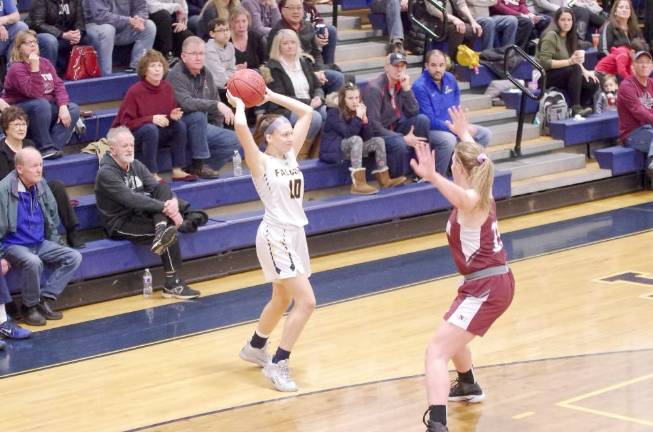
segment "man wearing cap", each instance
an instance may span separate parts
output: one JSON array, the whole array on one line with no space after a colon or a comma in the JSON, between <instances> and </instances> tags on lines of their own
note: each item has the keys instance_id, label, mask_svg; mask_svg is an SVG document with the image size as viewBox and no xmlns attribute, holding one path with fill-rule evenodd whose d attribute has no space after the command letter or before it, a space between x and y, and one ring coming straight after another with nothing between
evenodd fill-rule
<instances>
[{"instance_id":1,"label":"man wearing cap","mask_svg":"<svg viewBox=\"0 0 653 432\"><path fill-rule=\"evenodd\" d=\"M647 165L649 177L653 175L653 81L650 77L653 67L653 60L649 51L638 51L634 56L632 65L633 75L622 81L617 94L617 105L619 120L619 130L620 138L625 146L639 150L647 155Z\"/></svg>"},{"instance_id":2,"label":"man wearing cap","mask_svg":"<svg viewBox=\"0 0 653 432\"><path fill-rule=\"evenodd\" d=\"M454 75L446 71L446 61L444 53L438 50L431 50L426 55L425 69L422 74L413 85L412 90L419 104L420 112L428 117L430 122L429 142L432 148L436 153L436 171L446 177L457 140L456 135L449 130L447 123L450 119L448 109L460 106L460 90ZM483 126L469 124L468 131L477 143L487 147L491 138L491 131Z\"/></svg>"},{"instance_id":3,"label":"man wearing cap","mask_svg":"<svg viewBox=\"0 0 653 432\"><path fill-rule=\"evenodd\" d=\"M405 54L396 52L388 55L383 73L368 83L364 90L363 98L367 109L367 115L373 136L383 137L385 141L388 164L391 176L396 177L404 175L410 170L409 163L411 151L419 142L425 142L428 135L430 122L428 118L419 112L419 106L411 88L410 79L406 71L407 60Z\"/></svg>"}]
</instances>

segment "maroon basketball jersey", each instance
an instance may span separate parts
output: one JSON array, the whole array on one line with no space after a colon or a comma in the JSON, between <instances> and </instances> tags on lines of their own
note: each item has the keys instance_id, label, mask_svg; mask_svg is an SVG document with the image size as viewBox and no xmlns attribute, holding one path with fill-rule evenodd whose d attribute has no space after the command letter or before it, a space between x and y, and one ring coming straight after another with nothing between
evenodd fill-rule
<instances>
[{"instance_id":1,"label":"maroon basketball jersey","mask_svg":"<svg viewBox=\"0 0 653 432\"><path fill-rule=\"evenodd\" d=\"M469 274L490 267L506 264L506 256L500 236L496 216L496 206L493 200L486 220L480 228L470 228L462 226L457 220L458 209L454 208L448 220L446 230L451 252L459 272L463 275Z\"/></svg>"}]
</instances>

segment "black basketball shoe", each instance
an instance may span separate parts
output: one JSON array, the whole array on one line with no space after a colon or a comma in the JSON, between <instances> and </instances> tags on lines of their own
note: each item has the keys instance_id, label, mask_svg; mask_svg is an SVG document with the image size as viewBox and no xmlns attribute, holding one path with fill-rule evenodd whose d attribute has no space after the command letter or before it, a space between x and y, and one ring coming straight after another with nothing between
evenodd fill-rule
<instances>
[{"instance_id":1,"label":"black basketball shoe","mask_svg":"<svg viewBox=\"0 0 653 432\"><path fill-rule=\"evenodd\" d=\"M423 419L423 424L427 427L426 432L447 432L449 431L447 426L442 424L443 423L433 421L429 419L428 421L426 417L430 414L428 408L424 414Z\"/></svg>"},{"instance_id":2,"label":"black basketball shoe","mask_svg":"<svg viewBox=\"0 0 653 432\"><path fill-rule=\"evenodd\" d=\"M450 401L465 401L471 403L480 403L485 399L485 395L482 389L478 383L474 383L472 384L463 382L458 379L456 379L451 386L448 399Z\"/></svg>"}]
</instances>

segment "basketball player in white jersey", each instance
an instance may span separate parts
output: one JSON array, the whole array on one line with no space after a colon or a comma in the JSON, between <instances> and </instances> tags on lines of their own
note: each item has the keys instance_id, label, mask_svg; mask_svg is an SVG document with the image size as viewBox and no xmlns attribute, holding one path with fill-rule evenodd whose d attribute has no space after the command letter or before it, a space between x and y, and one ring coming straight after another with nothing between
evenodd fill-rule
<instances>
[{"instance_id":1,"label":"basketball player in white jersey","mask_svg":"<svg viewBox=\"0 0 653 432\"><path fill-rule=\"evenodd\" d=\"M506 254L499 235L496 216L496 207L492 194L494 172L493 163L484 152L483 148L474 142L468 131L468 123L463 113L456 107L449 110L451 121L447 126L462 140L455 146L452 162L453 182L435 172L435 153L431 152L427 144L420 144L415 148L417 160L411 160L411 165L416 175L430 182L454 207L447 223L447 238L456 265L464 280L458 290L458 294L428 346L425 361L427 394L429 407L423 418L428 432L448 432L446 409L447 400L452 401L480 402L486 397L474 377L471 353L468 345L475 336L483 336L493 323L510 305L514 292L514 278L506 263ZM459 376L453 386L449 386L448 363L451 358Z\"/></svg>"},{"instance_id":2,"label":"basketball player in white jersey","mask_svg":"<svg viewBox=\"0 0 653 432\"><path fill-rule=\"evenodd\" d=\"M298 119L294 127L284 116L268 116L260 124L265 140L265 152L260 151L248 127L243 101L228 94L229 101L236 108L235 121L236 134L244 150L247 164L251 172L253 182L265 208L265 213L256 236L256 252L266 280L272 282L272 297L262 311L257 327L252 337L241 350L240 358L263 367L263 373L277 390L287 392L297 391L297 386L290 375L288 364L290 354L294 345L315 307L316 301L309 279L311 272L304 226L308 223L302 205L304 182L296 157L304 143L311 123L313 108L289 97L275 93L268 89L264 100L286 108L297 115ZM271 360L266 350L269 336L289 306L292 300L293 306L286 319L278 349Z\"/></svg>"}]
</instances>

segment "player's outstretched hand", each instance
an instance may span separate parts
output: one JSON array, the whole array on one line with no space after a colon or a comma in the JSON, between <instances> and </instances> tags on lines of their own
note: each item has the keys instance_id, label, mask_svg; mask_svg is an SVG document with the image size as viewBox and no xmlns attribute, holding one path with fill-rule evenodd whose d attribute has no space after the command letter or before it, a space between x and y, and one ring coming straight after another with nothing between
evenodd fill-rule
<instances>
[{"instance_id":1,"label":"player's outstretched hand","mask_svg":"<svg viewBox=\"0 0 653 432\"><path fill-rule=\"evenodd\" d=\"M426 180L429 180L435 176L435 151L432 151L427 143L419 142L414 148L417 159L411 159L410 163L414 172L417 176Z\"/></svg>"},{"instance_id":2,"label":"player's outstretched hand","mask_svg":"<svg viewBox=\"0 0 653 432\"><path fill-rule=\"evenodd\" d=\"M242 105L244 108L244 103L241 99L234 96L227 90L226 94L227 100L230 105L235 108L238 108L239 105Z\"/></svg>"}]
</instances>

